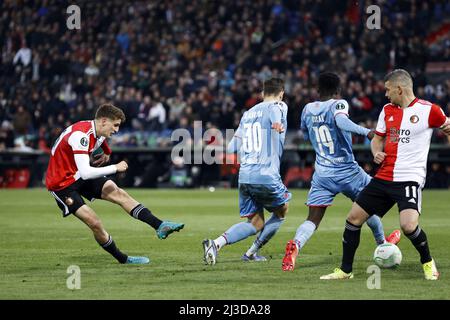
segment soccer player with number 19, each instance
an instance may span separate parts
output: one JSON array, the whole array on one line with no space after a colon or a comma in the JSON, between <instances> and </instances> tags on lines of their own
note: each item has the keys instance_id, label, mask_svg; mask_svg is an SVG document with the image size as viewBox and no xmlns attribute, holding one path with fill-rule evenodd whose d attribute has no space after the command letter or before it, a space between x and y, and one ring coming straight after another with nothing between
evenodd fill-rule
<instances>
[{"instance_id":1,"label":"soccer player with number 19","mask_svg":"<svg viewBox=\"0 0 450 320\"><path fill-rule=\"evenodd\" d=\"M371 177L361 168L355 160L352 149L352 133L362 135L372 139L374 134L371 130L360 126L352 122L349 118L349 106L346 100L337 99L340 89L340 80L337 74L327 72L320 74L318 89L321 101L309 102L303 110L301 118L301 128L306 138L310 140L316 153L315 170L306 204L309 208L309 214L306 221L299 226L294 239L288 242L282 264L282 271L293 271L298 253L302 249L318 227L325 214L327 207L332 205L333 199L338 193L342 193L353 201L364 187L371 181ZM371 229L377 244L388 242L397 243L400 239L400 231L396 230L385 240L382 223L378 216L374 216L366 222Z\"/></svg>"},{"instance_id":2,"label":"soccer player with number 19","mask_svg":"<svg viewBox=\"0 0 450 320\"><path fill-rule=\"evenodd\" d=\"M228 147L229 152L239 152L241 160L239 175L239 198L240 216L247 219L247 222L242 222L232 226L215 240L207 239L203 241L205 263L212 265L216 263L217 254L225 245L235 243L261 231L259 235L251 247L241 258L245 261L266 261L265 257L258 255L258 250L273 237L281 225L288 210L288 205L291 195L283 184L279 173L280 163L285 137L285 131L287 127L287 106L282 100L284 93L284 81L275 77L264 82L263 95L263 101L244 113L238 129ZM265 223L264 218L264 208L273 214Z\"/></svg>"}]
</instances>

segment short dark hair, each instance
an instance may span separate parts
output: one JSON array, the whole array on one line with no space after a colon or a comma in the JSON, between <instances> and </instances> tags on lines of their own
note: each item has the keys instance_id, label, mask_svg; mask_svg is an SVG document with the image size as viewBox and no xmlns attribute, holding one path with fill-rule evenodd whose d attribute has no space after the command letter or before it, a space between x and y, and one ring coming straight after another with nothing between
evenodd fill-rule
<instances>
[{"instance_id":1,"label":"short dark hair","mask_svg":"<svg viewBox=\"0 0 450 320\"><path fill-rule=\"evenodd\" d=\"M413 87L413 80L411 76L406 70L402 69L395 69L387 74L384 78L384 82L390 81L391 82L398 83L402 84L406 86Z\"/></svg>"},{"instance_id":2,"label":"short dark hair","mask_svg":"<svg viewBox=\"0 0 450 320\"><path fill-rule=\"evenodd\" d=\"M284 91L284 82L282 79L278 78L272 78L263 82L263 89L264 95L276 95Z\"/></svg>"},{"instance_id":3,"label":"short dark hair","mask_svg":"<svg viewBox=\"0 0 450 320\"><path fill-rule=\"evenodd\" d=\"M324 72L319 75L318 86L318 90L320 95L323 96L328 96L333 95L339 93L340 89L340 79L338 75L334 73L330 72Z\"/></svg>"},{"instance_id":4,"label":"short dark hair","mask_svg":"<svg viewBox=\"0 0 450 320\"><path fill-rule=\"evenodd\" d=\"M96 112L95 117L95 119L99 119L104 117L113 120L118 120L120 119L122 123L125 122L126 118L124 112L119 108L109 103L104 104L100 105Z\"/></svg>"}]
</instances>

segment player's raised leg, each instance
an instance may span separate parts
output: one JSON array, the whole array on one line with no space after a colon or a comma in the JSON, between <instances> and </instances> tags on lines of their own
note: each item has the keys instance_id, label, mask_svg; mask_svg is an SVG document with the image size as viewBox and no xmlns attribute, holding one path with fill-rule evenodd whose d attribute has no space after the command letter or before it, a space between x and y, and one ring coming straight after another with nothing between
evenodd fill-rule
<instances>
[{"instance_id":1,"label":"player's raised leg","mask_svg":"<svg viewBox=\"0 0 450 320\"><path fill-rule=\"evenodd\" d=\"M146 223L156 230L157 235L159 239L164 239L173 232L183 229L184 225L183 223L179 223L168 221L162 221L152 214L152 212L133 198L124 190L116 185L112 180L107 180L102 187L102 199L118 204L128 213L134 218Z\"/></svg>"},{"instance_id":2,"label":"player's raised leg","mask_svg":"<svg viewBox=\"0 0 450 320\"><path fill-rule=\"evenodd\" d=\"M86 205L82 205L74 214L90 228L93 233L95 239L103 249L112 255L118 262L123 264L127 263L134 264L145 264L149 263L149 259L146 257L135 257L129 256L118 249L114 241L110 235L106 231L103 226L101 221L92 209Z\"/></svg>"},{"instance_id":3,"label":"player's raised leg","mask_svg":"<svg viewBox=\"0 0 450 320\"><path fill-rule=\"evenodd\" d=\"M405 209L400 212L400 225L403 232L409 239L420 255L420 260L424 271L425 279L430 280L438 280L439 274L435 262L431 256L428 243L427 237L424 231L419 225L419 214L417 210L413 209Z\"/></svg>"}]
</instances>

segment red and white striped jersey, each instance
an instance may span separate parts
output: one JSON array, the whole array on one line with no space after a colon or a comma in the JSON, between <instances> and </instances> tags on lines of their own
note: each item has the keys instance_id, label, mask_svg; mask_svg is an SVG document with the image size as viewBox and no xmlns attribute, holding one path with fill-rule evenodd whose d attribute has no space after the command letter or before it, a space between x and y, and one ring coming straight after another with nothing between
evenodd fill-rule
<instances>
[{"instance_id":1,"label":"red and white striped jersey","mask_svg":"<svg viewBox=\"0 0 450 320\"><path fill-rule=\"evenodd\" d=\"M70 126L63 131L53 145L46 176L46 185L48 190L53 191L57 191L65 188L79 179L80 175L74 159L74 154L90 154L101 146L105 154L111 154L111 150L108 145L104 137L97 137L95 129L95 121L80 121Z\"/></svg>"},{"instance_id":2,"label":"red and white striped jersey","mask_svg":"<svg viewBox=\"0 0 450 320\"><path fill-rule=\"evenodd\" d=\"M433 128L438 128L446 122L446 115L440 107L427 101L415 98L405 110L395 104L386 104L380 114L376 130L376 134L385 137L385 143L384 150L386 156L379 169L375 177L383 180L403 182L408 181L416 181L422 186L424 185L426 176L427 160Z\"/></svg>"}]
</instances>

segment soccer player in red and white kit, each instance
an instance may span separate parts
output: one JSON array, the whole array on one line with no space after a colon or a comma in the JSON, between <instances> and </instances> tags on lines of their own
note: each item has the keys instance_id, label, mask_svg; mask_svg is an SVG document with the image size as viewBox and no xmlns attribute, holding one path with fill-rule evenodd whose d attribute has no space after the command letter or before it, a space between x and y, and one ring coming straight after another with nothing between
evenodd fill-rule
<instances>
[{"instance_id":1,"label":"soccer player in red and white kit","mask_svg":"<svg viewBox=\"0 0 450 320\"><path fill-rule=\"evenodd\" d=\"M82 197L90 200L101 199L109 201L119 205L132 216L148 224L156 230L158 238L164 239L171 233L182 229L184 224L158 220L148 209L138 202L106 176L126 171L129 167L125 161L103 167L91 167L90 162L90 155L101 146L104 153L96 158L92 165L101 166L109 161L111 151L105 139L118 132L120 126L125 120L125 115L121 109L111 104L103 104L96 111L95 119L91 121L80 121L66 128L57 139L52 149L46 176L46 185L62 211L64 217L73 214L87 225L92 231L95 239L103 249L109 253L121 263L134 264L144 264L149 263L148 257L134 256L129 256L119 250L111 237L104 228L100 219L92 209L86 205Z\"/></svg>"},{"instance_id":2,"label":"soccer player in red and white kit","mask_svg":"<svg viewBox=\"0 0 450 320\"><path fill-rule=\"evenodd\" d=\"M335 269L333 273L319 277L326 280L353 278L352 267L355 253L359 244L362 224L372 215L377 214L383 217L396 203L399 211L401 229L419 253L426 280L436 280L440 277L434 260L431 256L426 234L419 226L419 218L421 210L421 201L422 189L425 183L427 160L433 128L440 128L449 135L449 128L448 119L440 107L432 103L416 98L413 92L413 82L409 73L402 69L396 69L388 74L385 78L386 97L392 102L386 104L380 114L376 130L376 135L371 142L371 148L374 158L374 162L381 165L377 173L370 183L363 189L356 199L348 215L343 236L343 254L341 267Z\"/></svg>"}]
</instances>

